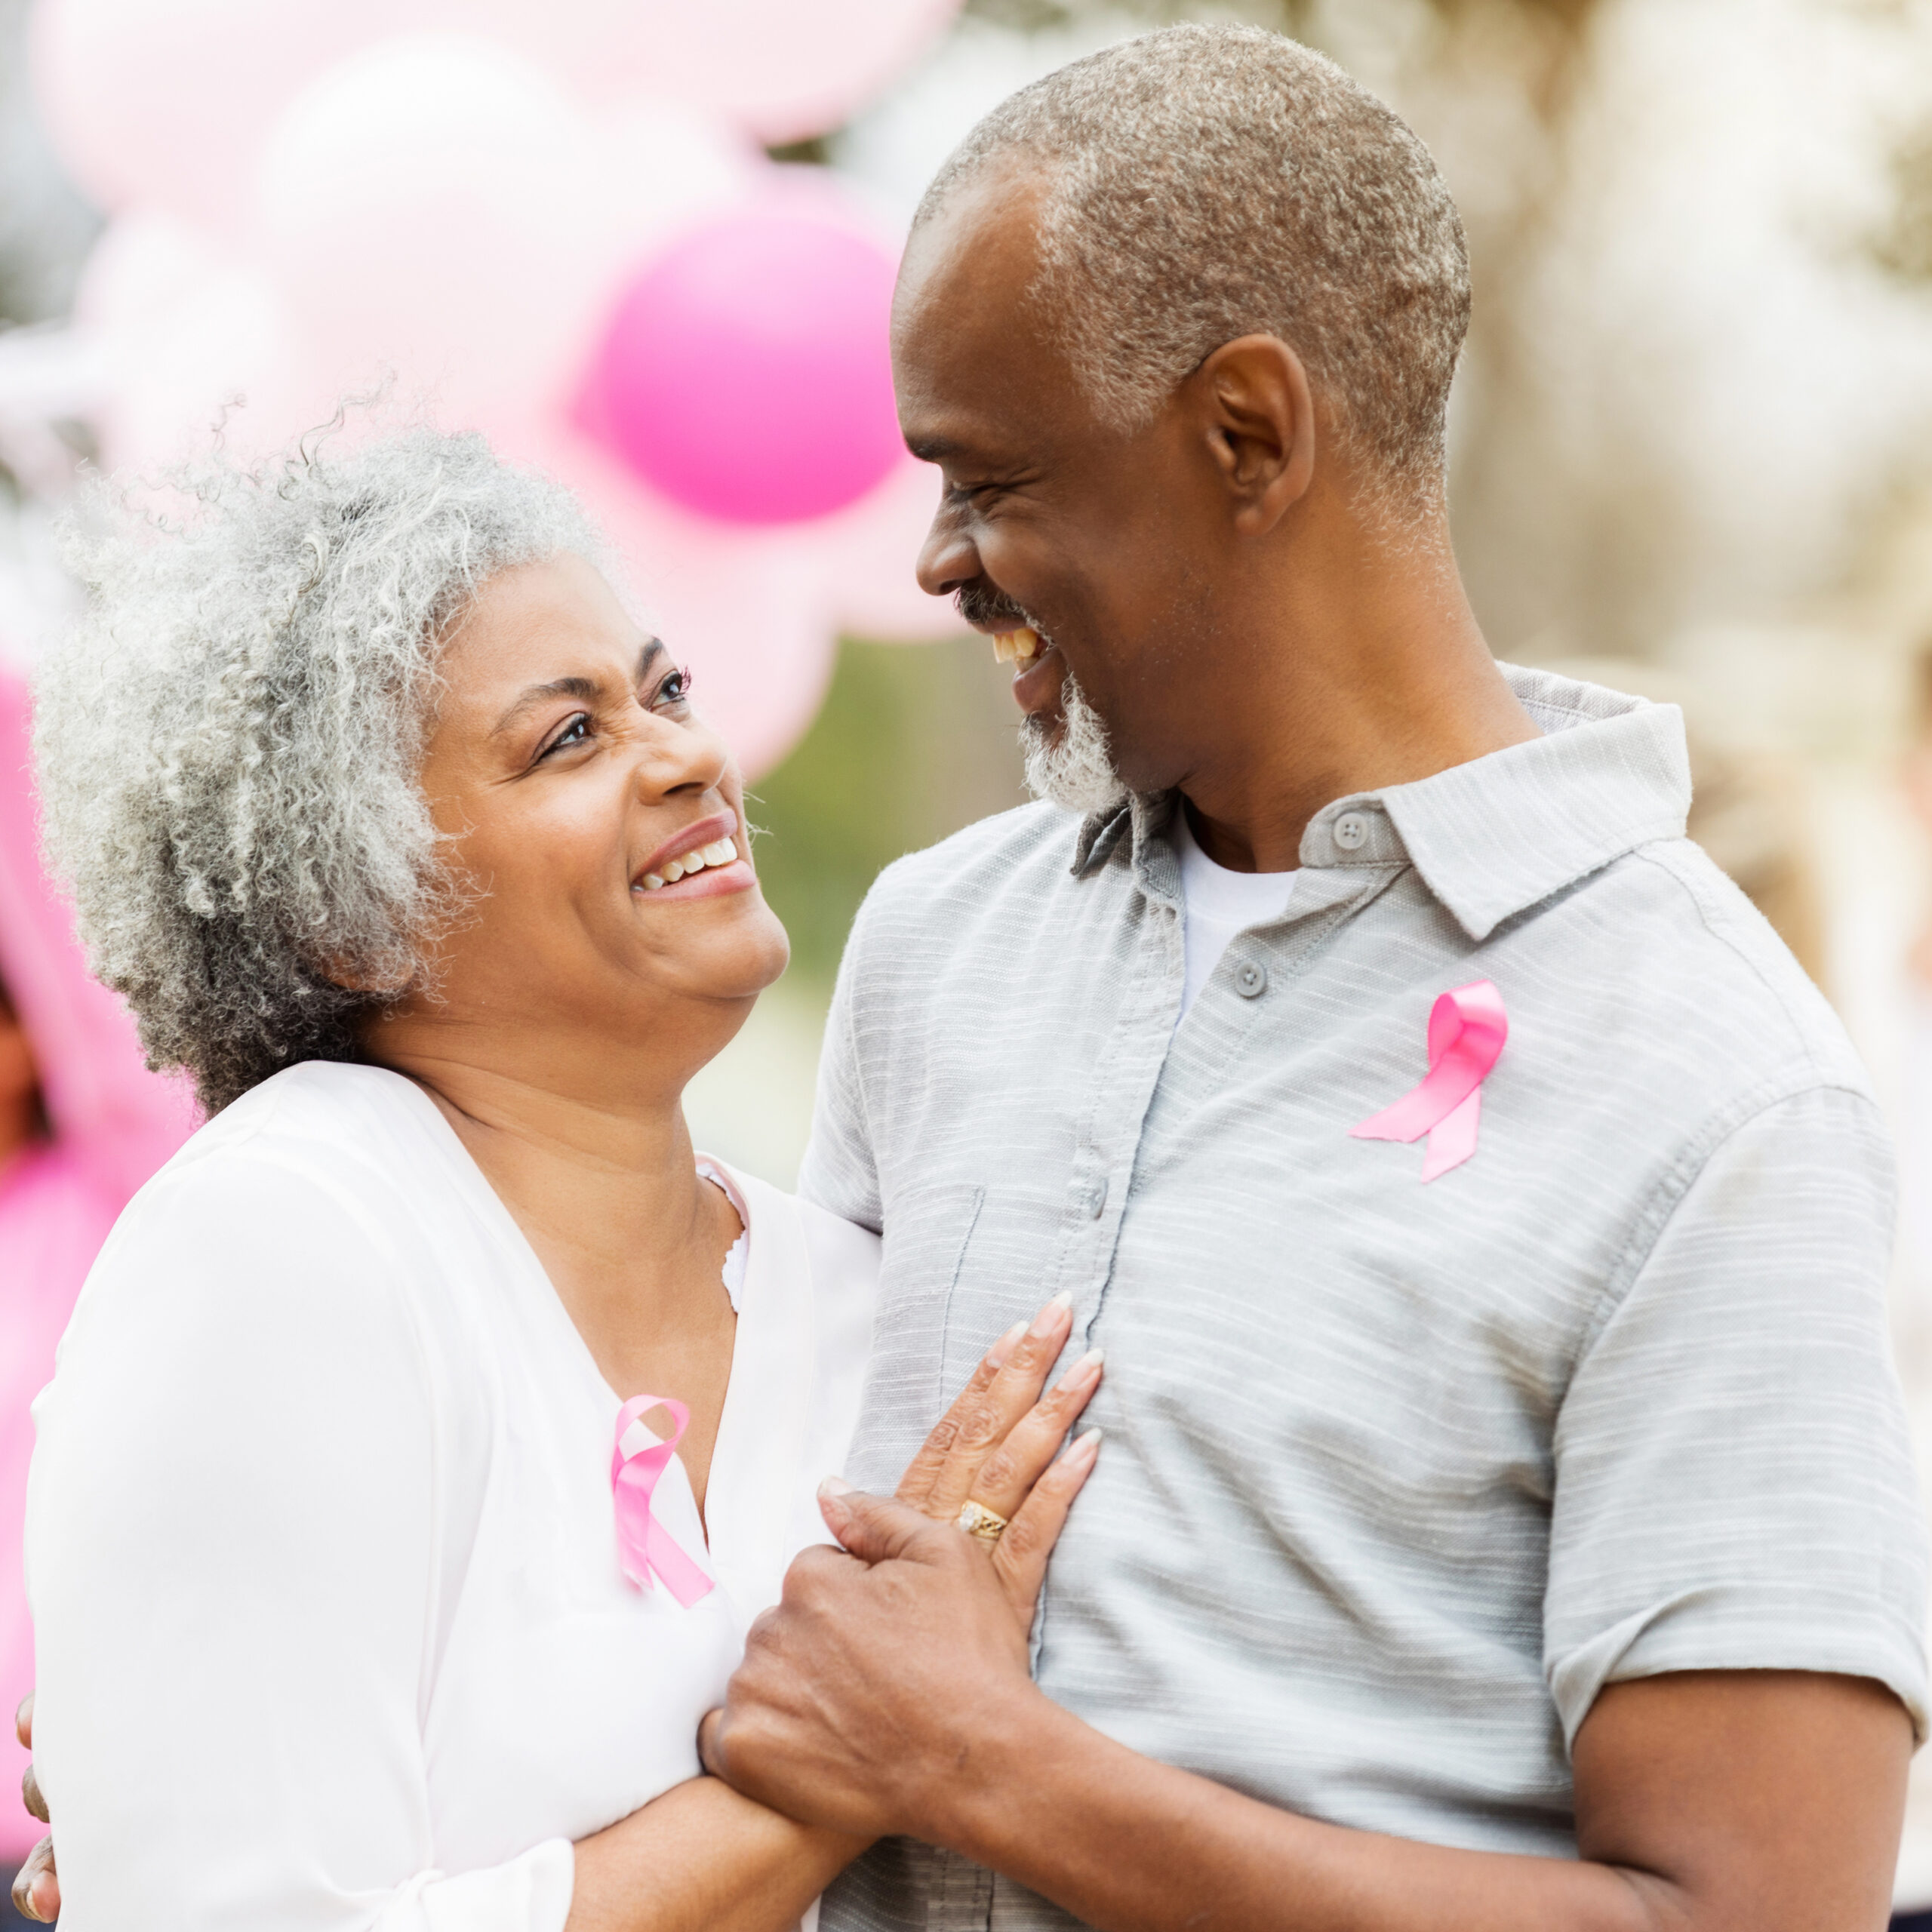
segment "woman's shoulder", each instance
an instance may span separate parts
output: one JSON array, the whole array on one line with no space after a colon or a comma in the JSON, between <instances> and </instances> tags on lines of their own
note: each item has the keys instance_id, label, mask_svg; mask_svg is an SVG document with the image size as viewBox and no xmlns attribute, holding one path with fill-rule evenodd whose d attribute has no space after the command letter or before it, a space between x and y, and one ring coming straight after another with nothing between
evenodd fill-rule
<instances>
[{"instance_id":1,"label":"woman's shoulder","mask_svg":"<svg viewBox=\"0 0 1932 1932\"><path fill-rule=\"evenodd\" d=\"M434 1105L414 1083L386 1068L327 1061L309 1061L289 1066L247 1092L197 1130L159 1173L174 1179L213 1161L244 1158L313 1162L325 1170L340 1164L384 1172L398 1154L415 1163L429 1155L441 1122Z\"/></svg>"},{"instance_id":2,"label":"woman's shoulder","mask_svg":"<svg viewBox=\"0 0 1932 1932\"><path fill-rule=\"evenodd\" d=\"M216 1208L238 1189L260 1186L268 1170L278 1175L278 1188L337 1200L353 1214L383 1219L420 1213L437 1195L459 1185L446 1146L451 1135L433 1103L414 1082L380 1067L317 1061L288 1067L244 1094L198 1130L137 1195L129 1214L165 1201L174 1213L200 1199Z\"/></svg>"},{"instance_id":3,"label":"woman's shoulder","mask_svg":"<svg viewBox=\"0 0 1932 1932\"><path fill-rule=\"evenodd\" d=\"M437 1134L447 1131L429 1099L402 1077L374 1067L312 1062L289 1068L250 1091L201 1128L136 1195L116 1223L90 1277L86 1300L110 1299L118 1283L132 1283L128 1292L223 1299L307 1273L318 1262L342 1277L346 1300L354 1281L411 1294L433 1267L437 1198L456 1192Z\"/></svg>"},{"instance_id":4,"label":"woman's shoulder","mask_svg":"<svg viewBox=\"0 0 1932 1932\"><path fill-rule=\"evenodd\" d=\"M88 1276L58 1352L57 1372L34 1411L54 1466L92 1467L82 1441L100 1429L148 1429L175 1454L218 1457L291 1430L308 1444L380 1439L411 1458L434 1435L458 1450L442 1460L465 1494L485 1480L497 1383L480 1346L474 1204L443 1162L434 1131L442 1118L411 1083L374 1068L316 1063L291 1068L243 1096L201 1129L123 1212Z\"/></svg>"}]
</instances>

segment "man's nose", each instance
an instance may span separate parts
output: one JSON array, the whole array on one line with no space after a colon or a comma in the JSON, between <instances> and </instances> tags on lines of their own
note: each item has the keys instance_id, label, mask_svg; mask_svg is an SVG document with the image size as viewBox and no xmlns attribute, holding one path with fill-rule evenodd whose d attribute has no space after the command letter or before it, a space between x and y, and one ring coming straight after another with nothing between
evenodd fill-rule
<instances>
[{"instance_id":1,"label":"man's nose","mask_svg":"<svg viewBox=\"0 0 1932 1932\"><path fill-rule=\"evenodd\" d=\"M946 525L943 511L929 529L916 562L916 575L921 588L934 596L949 596L984 574L976 545L962 533Z\"/></svg>"}]
</instances>

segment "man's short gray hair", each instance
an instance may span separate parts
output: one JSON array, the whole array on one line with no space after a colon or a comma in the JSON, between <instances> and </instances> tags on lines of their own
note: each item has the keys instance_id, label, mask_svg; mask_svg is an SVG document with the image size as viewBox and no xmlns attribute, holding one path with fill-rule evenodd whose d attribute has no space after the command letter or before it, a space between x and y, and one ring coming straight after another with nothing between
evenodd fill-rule
<instances>
[{"instance_id":1,"label":"man's short gray hair","mask_svg":"<svg viewBox=\"0 0 1932 1932\"><path fill-rule=\"evenodd\" d=\"M214 456L177 476L189 512L163 517L99 485L69 524L69 558L89 592L88 614L42 668L35 746L50 862L72 885L80 933L97 975L129 1000L152 1065L188 1069L211 1113L293 1061L355 1059L361 1019L420 978L423 947L462 900L440 857L418 771L438 687L439 646L479 584L498 570L572 550L601 561L601 545L574 499L558 485L500 461L481 438L415 429L346 449L328 439L260 466Z\"/></svg>"},{"instance_id":2,"label":"man's short gray hair","mask_svg":"<svg viewBox=\"0 0 1932 1932\"><path fill-rule=\"evenodd\" d=\"M1190 372L1220 345L1248 333L1271 333L1295 347L1331 409L1344 441L1406 497L1433 499L1441 488L1447 399L1469 317L1467 251L1457 211L1432 157L1406 124L1331 61L1282 36L1257 27L1195 24L1164 28L1073 62L1018 91L980 122L940 170L921 205L921 222L990 162L1038 161L1047 174L1036 297L1103 419L1127 432L1149 422Z\"/></svg>"}]
</instances>

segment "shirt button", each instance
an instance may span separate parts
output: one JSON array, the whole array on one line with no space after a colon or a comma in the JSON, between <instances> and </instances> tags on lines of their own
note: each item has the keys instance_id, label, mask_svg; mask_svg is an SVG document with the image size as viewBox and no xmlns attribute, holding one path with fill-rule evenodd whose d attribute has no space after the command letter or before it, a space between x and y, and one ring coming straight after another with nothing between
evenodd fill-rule
<instances>
[{"instance_id":1,"label":"shirt button","mask_svg":"<svg viewBox=\"0 0 1932 1932\"><path fill-rule=\"evenodd\" d=\"M1103 1211L1108 1193L1108 1184L1104 1177L1089 1183L1085 1192L1084 1204L1090 1217L1098 1219Z\"/></svg>"},{"instance_id":2,"label":"shirt button","mask_svg":"<svg viewBox=\"0 0 1932 1932\"><path fill-rule=\"evenodd\" d=\"M1251 999L1258 997L1266 989L1269 978L1265 968L1251 960L1241 964L1235 975L1236 989L1243 998Z\"/></svg>"},{"instance_id":3,"label":"shirt button","mask_svg":"<svg viewBox=\"0 0 1932 1932\"><path fill-rule=\"evenodd\" d=\"M1358 849L1367 841L1369 829L1367 819L1359 813L1350 812L1342 814L1334 823L1332 832L1335 842L1343 851L1352 852Z\"/></svg>"}]
</instances>

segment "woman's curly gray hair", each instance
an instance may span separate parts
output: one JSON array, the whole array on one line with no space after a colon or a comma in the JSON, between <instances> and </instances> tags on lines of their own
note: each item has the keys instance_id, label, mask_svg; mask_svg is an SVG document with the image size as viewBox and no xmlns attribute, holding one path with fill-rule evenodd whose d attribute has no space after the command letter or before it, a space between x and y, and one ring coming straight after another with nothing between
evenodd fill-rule
<instances>
[{"instance_id":1,"label":"woman's curly gray hair","mask_svg":"<svg viewBox=\"0 0 1932 1932\"><path fill-rule=\"evenodd\" d=\"M558 484L500 461L480 436L413 429L349 448L328 438L256 467L217 454L176 476L189 512L163 516L98 485L68 522L69 558L88 591L88 612L39 675L35 746L49 860L69 884L94 971L131 1003L152 1066L189 1071L210 1113L294 1061L357 1059L358 1023L420 977L423 945L460 905L417 781L443 639L481 583L500 569L574 551L602 561L602 545L574 499Z\"/></svg>"}]
</instances>

